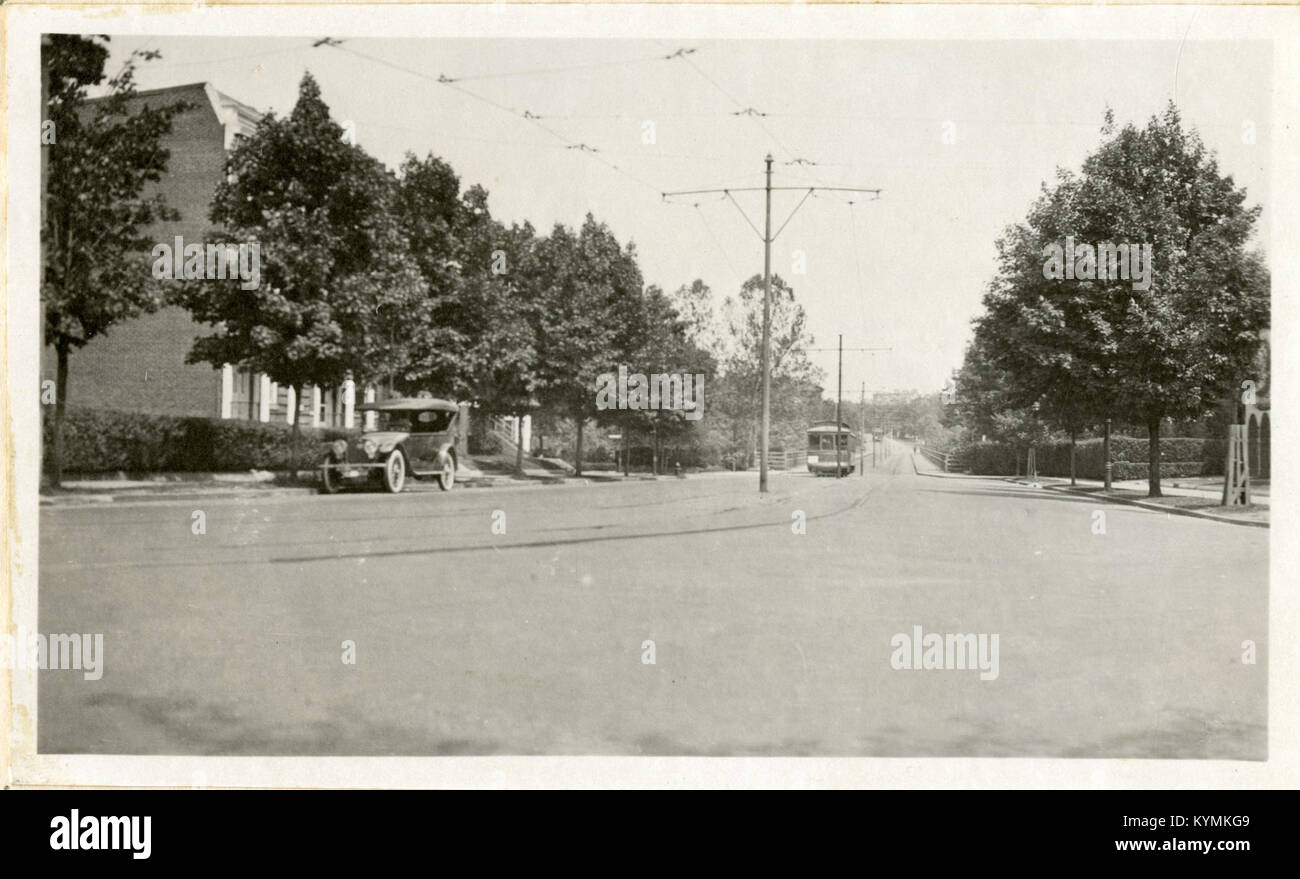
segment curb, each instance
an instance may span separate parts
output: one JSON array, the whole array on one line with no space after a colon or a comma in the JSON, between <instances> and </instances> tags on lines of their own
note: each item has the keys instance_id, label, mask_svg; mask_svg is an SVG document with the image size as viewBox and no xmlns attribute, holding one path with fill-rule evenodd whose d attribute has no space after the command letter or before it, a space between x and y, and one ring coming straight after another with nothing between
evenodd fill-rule
<instances>
[{"instance_id":1,"label":"curb","mask_svg":"<svg viewBox=\"0 0 1300 879\"><path fill-rule=\"evenodd\" d=\"M158 492L134 494L89 493L83 494L41 495L38 504L43 507L78 506L91 506L118 503L217 500L241 498L303 495L320 493L318 488L305 486L268 489L253 489L242 491L173 492Z\"/></svg>"},{"instance_id":2,"label":"curb","mask_svg":"<svg viewBox=\"0 0 1300 879\"><path fill-rule=\"evenodd\" d=\"M932 478L951 479L959 478L984 480L989 479L1003 480L1005 477L979 475L967 473L954 473L939 471L920 471L916 463L915 453L912 453L911 458L915 475Z\"/></svg>"},{"instance_id":3,"label":"curb","mask_svg":"<svg viewBox=\"0 0 1300 879\"><path fill-rule=\"evenodd\" d=\"M62 507L97 506L118 503L159 503L173 501L227 500L266 497L314 495L322 494L318 485L202 491L150 491L142 488L139 493L127 492L89 492L39 496L40 507ZM587 476L581 477L564 477L529 479L519 479L503 476L464 477L457 481L457 486L468 489L565 487L658 481L666 477L640 476L604 478Z\"/></svg>"},{"instance_id":4,"label":"curb","mask_svg":"<svg viewBox=\"0 0 1300 879\"><path fill-rule=\"evenodd\" d=\"M1269 528L1270 522L1246 520L1201 511L1163 505L1135 499L1108 496L1059 485L1044 485L1040 489L1084 497L1106 502L1138 507L1149 510L1169 514L1203 519L1227 524L1250 527ZM1021 485L1030 485L1011 478L1004 478L1003 481Z\"/></svg>"},{"instance_id":5,"label":"curb","mask_svg":"<svg viewBox=\"0 0 1300 879\"><path fill-rule=\"evenodd\" d=\"M457 484L469 488L520 487L540 487L574 485L598 485L660 481L669 477L637 476L611 478L598 476L591 474L585 474L581 477L572 475L552 477L537 477L519 478L508 476L490 475L479 477L461 479Z\"/></svg>"},{"instance_id":6,"label":"curb","mask_svg":"<svg viewBox=\"0 0 1300 879\"><path fill-rule=\"evenodd\" d=\"M1205 512L1161 505L1134 499L1100 495L1090 492L1059 485L1040 485L1039 490L1054 491L1089 498L1100 501L1138 507L1148 510L1170 514L1203 519L1227 524L1251 527L1270 528L1270 522L1246 520ZM994 479L1028 487L1033 486L1015 477L979 476L968 474L959 474L967 478ZM916 466L915 456L912 458L915 475L936 478L954 478L957 474L933 472L921 472Z\"/></svg>"}]
</instances>

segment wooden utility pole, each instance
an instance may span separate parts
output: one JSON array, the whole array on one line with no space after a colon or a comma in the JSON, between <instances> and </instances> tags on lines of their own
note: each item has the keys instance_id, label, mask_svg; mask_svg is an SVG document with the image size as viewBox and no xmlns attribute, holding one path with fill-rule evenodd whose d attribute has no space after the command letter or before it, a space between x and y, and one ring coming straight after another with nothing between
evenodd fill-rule
<instances>
[{"instance_id":1,"label":"wooden utility pole","mask_svg":"<svg viewBox=\"0 0 1300 879\"><path fill-rule=\"evenodd\" d=\"M768 464L770 421L770 347L771 273L770 269L772 236L771 231L771 183L773 158L770 153L765 157L766 171L765 198L764 270L764 290L761 359L762 381L762 405L760 447L760 493L768 492Z\"/></svg>"},{"instance_id":2,"label":"wooden utility pole","mask_svg":"<svg viewBox=\"0 0 1300 879\"><path fill-rule=\"evenodd\" d=\"M885 347L868 347L843 349L843 336L839 335L837 348L806 348L796 349L806 352L837 350L839 359L837 371L836 432L836 479L840 476L841 455L839 449L842 428L841 415L842 385L842 356L845 349L854 352L869 352L873 354L880 351L890 352L893 348ZM875 465L875 452L873 439L873 468ZM863 388L863 396L865 396L865 382Z\"/></svg>"},{"instance_id":3,"label":"wooden utility pole","mask_svg":"<svg viewBox=\"0 0 1300 879\"><path fill-rule=\"evenodd\" d=\"M1107 492L1112 491L1112 475L1113 469L1110 454L1111 419L1107 418L1104 423L1103 446L1104 472L1103 489Z\"/></svg>"},{"instance_id":4,"label":"wooden utility pole","mask_svg":"<svg viewBox=\"0 0 1300 879\"><path fill-rule=\"evenodd\" d=\"M836 468L835 479L841 478L841 456L842 434L841 408L842 396L842 371L843 337L841 333L838 337L838 345L839 349L837 373L836 429Z\"/></svg>"},{"instance_id":5,"label":"wooden utility pole","mask_svg":"<svg viewBox=\"0 0 1300 879\"><path fill-rule=\"evenodd\" d=\"M1225 469L1225 479L1221 505L1250 505L1251 501L1248 438L1248 429L1246 424L1233 424L1229 426L1227 459Z\"/></svg>"},{"instance_id":6,"label":"wooden utility pole","mask_svg":"<svg viewBox=\"0 0 1300 879\"><path fill-rule=\"evenodd\" d=\"M860 452L859 469L859 473L860 477L865 477L865 450L863 444L866 438L865 423L865 383L863 381L860 396L860 439L859 448ZM874 460L874 439L873 441L873 462Z\"/></svg>"},{"instance_id":7,"label":"wooden utility pole","mask_svg":"<svg viewBox=\"0 0 1300 879\"><path fill-rule=\"evenodd\" d=\"M772 186L772 154L765 156L765 184L761 189L765 194L765 222L762 237L764 244L764 295L761 355L762 387L762 406L759 460L759 493L768 492L768 464L770 421L770 386L771 280L771 245L809 197L816 191L828 191L870 193L878 198L882 190L850 187L828 186ZM785 190L805 191L804 197L774 234L772 230L771 207L771 192ZM720 194L733 201L753 230L758 231L732 196L734 192L760 191L759 187L681 191L661 193L666 201L669 197L708 194Z\"/></svg>"}]
</instances>

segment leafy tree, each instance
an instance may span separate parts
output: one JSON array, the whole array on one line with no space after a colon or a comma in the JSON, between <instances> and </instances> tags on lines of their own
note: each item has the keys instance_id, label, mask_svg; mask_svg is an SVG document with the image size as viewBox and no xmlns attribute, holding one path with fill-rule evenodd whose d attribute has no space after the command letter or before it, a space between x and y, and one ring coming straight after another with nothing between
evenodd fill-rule
<instances>
[{"instance_id":1,"label":"leafy tree","mask_svg":"<svg viewBox=\"0 0 1300 879\"><path fill-rule=\"evenodd\" d=\"M974 337L967 345L962 365L954 377L956 397L949 409L950 421L963 425L973 438L988 435L994 431L994 415L1010 407L1006 389L1010 379L996 367L987 351L987 331L983 330L984 323L976 318Z\"/></svg>"},{"instance_id":2,"label":"leafy tree","mask_svg":"<svg viewBox=\"0 0 1300 879\"><path fill-rule=\"evenodd\" d=\"M807 359L806 350L814 342L806 327L806 316L802 306L796 301L794 289L778 275L772 277L770 343L770 406L771 432L781 445L802 445L805 430L818 411L821 397L821 374ZM761 344L762 338L763 280L760 274L745 281L737 297L728 297L724 302L724 313L727 324L727 356L724 362L724 375L715 398L719 407L730 420L732 448L748 462L758 445L761 428L762 396Z\"/></svg>"},{"instance_id":3,"label":"leafy tree","mask_svg":"<svg viewBox=\"0 0 1300 879\"><path fill-rule=\"evenodd\" d=\"M664 464L662 450L666 444L698 443L703 432L700 426L704 418L710 417L708 400L717 366L711 354L698 346L690 336L688 322L679 314L673 300L658 287L653 285L646 288L627 314L614 342L617 349L629 351L628 364L630 372L646 374L692 375L692 398L701 409L701 419L687 418L685 411L668 408L672 401L662 401L659 409L633 410L606 409L597 416L600 423L617 425L629 439L632 434L645 438L652 447L652 467L657 473ZM703 376L703 386L696 384L696 376Z\"/></svg>"},{"instance_id":4,"label":"leafy tree","mask_svg":"<svg viewBox=\"0 0 1300 879\"><path fill-rule=\"evenodd\" d=\"M252 136L241 139L226 161L227 178L217 187L210 215L232 242L256 242L260 247L261 284L246 291L238 283L213 281L184 286L181 298L197 320L213 324L215 333L195 340L189 361L242 365L294 390L298 402L305 386L336 386L350 377L360 382L392 374L406 354L390 340L392 321L419 324L426 285L392 216L396 182L380 163L343 139L343 129L331 119L314 77L307 73L300 83L298 101L289 117L263 116ZM292 420L295 450L299 433L298 405Z\"/></svg>"},{"instance_id":5,"label":"leafy tree","mask_svg":"<svg viewBox=\"0 0 1300 879\"><path fill-rule=\"evenodd\" d=\"M516 469L523 470L522 418L536 409L537 361L540 284L534 254L537 238L529 223L506 228L488 216L485 208L471 212L459 232L461 280L457 305L461 337L469 343L463 347L464 386L486 414L512 415L516 420ZM475 187L469 194L471 201L482 192Z\"/></svg>"},{"instance_id":6,"label":"leafy tree","mask_svg":"<svg viewBox=\"0 0 1300 879\"><path fill-rule=\"evenodd\" d=\"M61 484L63 472L63 433L70 355L118 323L157 309L165 301L166 287L152 277L149 253L153 240L147 232L154 223L177 217L160 194L148 192L148 184L159 182L171 155L160 143L171 130L174 117L189 107L183 100L156 107L136 101L135 73L138 62L159 58L159 52L132 52L120 73L107 80L109 95L91 104L87 89L104 82L108 38L55 34L42 49L42 62L49 74L48 119L54 124L55 144L49 149L47 211L43 229L44 281L41 292L44 315L44 343L54 348L57 360L55 412L50 470L54 485Z\"/></svg>"},{"instance_id":7,"label":"leafy tree","mask_svg":"<svg viewBox=\"0 0 1300 879\"><path fill-rule=\"evenodd\" d=\"M1160 116L1151 118L1144 130L1130 124L1117 132L1108 112L1104 133L1111 137L1084 164L1080 190L1081 240L1150 242L1156 259L1149 290L1135 290L1130 283L1099 284L1095 318L1114 350L1110 398L1121 416L1146 424L1150 446L1150 496L1160 496L1159 437L1163 418L1195 418L1210 412L1250 372L1262 329L1269 319L1269 279L1261 254L1247 249L1260 208L1246 206L1246 191L1218 171L1217 160L1194 131L1186 131L1172 101Z\"/></svg>"},{"instance_id":8,"label":"leafy tree","mask_svg":"<svg viewBox=\"0 0 1300 879\"><path fill-rule=\"evenodd\" d=\"M1146 426L1149 440L1149 496L1160 496L1159 439L1163 419L1197 419L1214 410L1248 373L1269 315L1268 275L1260 255L1247 249L1259 208L1245 206L1246 193L1218 171L1216 159L1194 131L1185 130L1173 103L1141 129L1130 124L1118 130L1109 111L1102 131L1105 141L1084 163L1079 176L1060 170L1055 186L1045 189L1024 223L1007 231L999 243L999 272L988 293L964 376L983 405L996 399L1009 410L1022 410L1074 434L1109 415ZM1101 245L1151 246L1150 276L1114 277L1109 258L1099 253ZM1060 250L1071 236L1079 246L1072 278L1059 276Z\"/></svg>"},{"instance_id":9,"label":"leafy tree","mask_svg":"<svg viewBox=\"0 0 1300 879\"><path fill-rule=\"evenodd\" d=\"M431 155L422 160L408 154L400 173L399 217L410 234L411 248L428 283L430 312L426 327L411 338L411 358L402 383L408 387L434 387L442 393L474 398L483 414L509 414L520 420L520 432L516 439L516 468L523 469L522 416L535 410L537 377L535 370L540 281L535 255L536 234L528 223L507 228L490 216L486 191L475 185L460 195L458 179L448 164Z\"/></svg>"},{"instance_id":10,"label":"leafy tree","mask_svg":"<svg viewBox=\"0 0 1300 879\"><path fill-rule=\"evenodd\" d=\"M986 312L979 320L985 341L984 350L1001 367L1008 405L1032 414L1032 421L1067 432L1073 445L1078 435L1104 418L1110 393L1108 381L1113 372L1113 357L1100 323L1094 319L1097 292L1087 281L1063 284L1044 277L1043 254L1045 245L1065 241L1081 223L1077 212L1079 182L1063 174L1057 187L1045 191L1032 208L1027 222L1008 229L998 241L999 270L984 300Z\"/></svg>"},{"instance_id":11,"label":"leafy tree","mask_svg":"<svg viewBox=\"0 0 1300 879\"><path fill-rule=\"evenodd\" d=\"M988 436L1012 446L1019 452L1048 438L1048 431L1032 405L1023 405L1012 389L1015 381L998 366L989 353L990 339L995 333L994 323L977 320L975 336L967 349L964 362L956 377L957 396L952 406L960 423L964 424L973 436Z\"/></svg>"},{"instance_id":12,"label":"leafy tree","mask_svg":"<svg viewBox=\"0 0 1300 879\"><path fill-rule=\"evenodd\" d=\"M630 336L626 322L629 314L635 314L642 289L642 279L632 244L623 249L609 228L589 214L577 233L558 225L536 248L539 302L537 313L537 389L539 401L572 419L576 431L575 470L581 475L584 426L595 414L595 388L598 375L631 360Z\"/></svg>"},{"instance_id":13,"label":"leafy tree","mask_svg":"<svg viewBox=\"0 0 1300 879\"><path fill-rule=\"evenodd\" d=\"M471 344L468 310L461 303L463 267L457 231L476 210L474 202L461 202L459 178L449 165L431 154L420 160L408 152L398 172L399 183L393 210L406 233L410 251L426 284L426 294L416 310L385 315L383 332L394 349L388 381L390 392L434 389L446 396L468 395L469 383L466 353Z\"/></svg>"},{"instance_id":14,"label":"leafy tree","mask_svg":"<svg viewBox=\"0 0 1300 879\"><path fill-rule=\"evenodd\" d=\"M671 295L670 302L684 324L684 331L693 344L702 350L710 351L717 360L723 357L725 341L719 326L711 289L701 279L696 279L689 285L683 285Z\"/></svg>"}]
</instances>

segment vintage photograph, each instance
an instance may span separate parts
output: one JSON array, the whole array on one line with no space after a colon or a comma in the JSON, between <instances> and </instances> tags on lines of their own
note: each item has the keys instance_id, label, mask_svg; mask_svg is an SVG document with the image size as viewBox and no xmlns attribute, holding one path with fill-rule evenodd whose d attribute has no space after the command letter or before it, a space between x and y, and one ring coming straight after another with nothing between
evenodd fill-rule
<instances>
[{"instance_id":1,"label":"vintage photograph","mask_svg":"<svg viewBox=\"0 0 1300 879\"><path fill-rule=\"evenodd\" d=\"M39 290L11 289L42 348L27 405L39 408L39 555L35 626L12 625L3 648L9 668L36 675L36 724L14 724L36 754L237 757L496 756L1046 758L1266 761L1269 757L1271 382L1275 48L1269 40L1203 32L1185 41L1116 30L1078 38L886 39L865 28L831 37L684 38L678 29L621 37L328 32L306 17L295 33L45 31L40 39L41 147Z\"/></svg>"}]
</instances>

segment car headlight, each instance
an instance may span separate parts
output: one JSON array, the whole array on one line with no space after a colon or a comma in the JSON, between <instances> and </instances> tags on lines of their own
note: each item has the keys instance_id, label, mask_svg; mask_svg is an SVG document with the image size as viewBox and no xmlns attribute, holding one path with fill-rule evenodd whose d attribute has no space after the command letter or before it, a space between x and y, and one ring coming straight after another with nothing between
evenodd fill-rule
<instances>
[{"instance_id":1,"label":"car headlight","mask_svg":"<svg viewBox=\"0 0 1300 879\"><path fill-rule=\"evenodd\" d=\"M386 453L391 451L395 446L395 442L387 442L380 446L379 451Z\"/></svg>"},{"instance_id":2,"label":"car headlight","mask_svg":"<svg viewBox=\"0 0 1300 879\"><path fill-rule=\"evenodd\" d=\"M377 451L377 444L372 440L365 440L362 447L367 457L373 458Z\"/></svg>"},{"instance_id":3,"label":"car headlight","mask_svg":"<svg viewBox=\"0 0 1300 879\"><path fill-rule=\"evenodd\" d=\"M332 451L335 457L341 459L345 458L347 450L347 442L341 439L333 442L331 446Z\"/></svg>"}]
</instances>

